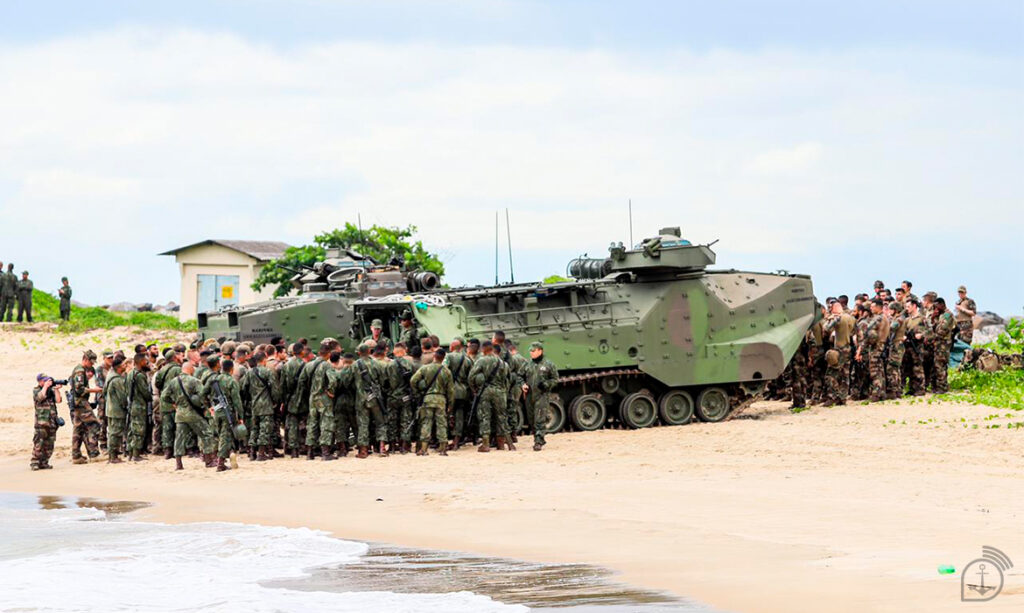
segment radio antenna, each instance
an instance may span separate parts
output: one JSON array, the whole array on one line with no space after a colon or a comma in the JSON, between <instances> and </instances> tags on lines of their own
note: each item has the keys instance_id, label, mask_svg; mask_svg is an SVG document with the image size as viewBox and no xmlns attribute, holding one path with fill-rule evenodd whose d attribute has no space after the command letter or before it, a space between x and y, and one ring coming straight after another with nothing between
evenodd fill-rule
<instances>
[{"instance_id":1,"label":"radio antenna","mask_svg":"<svg viewBox=\"0 0 1024 613\"><path fill-rule=\"evenodd\" d=\"M511 283L513 284L515 283L514 276L513 257L512 252L509 215L509 211L506 207L506 220L507 240L508 244L509 260Z\"/></svg>"},{"instance_id":2,"label":"radio antenna","mask_svg":"<svg viewBox=\"0 0 1024 613\"><path fill-rule=\"evenodd\" d=\"M495 212L495 285L499 284L499 235L499 214L497 210Z\"/></svg>"},{"instance_id":3,"label":"radio antenna","mask_svg":"<svg viewBox=\"0 0 1024 613\"><path fill-rule=\"evenodd\" d=\"M633 241L633 224L632 211L631 198L628 201L629 228L629 248L632 248L634 244Z\"/></svg>"}]
</instances>

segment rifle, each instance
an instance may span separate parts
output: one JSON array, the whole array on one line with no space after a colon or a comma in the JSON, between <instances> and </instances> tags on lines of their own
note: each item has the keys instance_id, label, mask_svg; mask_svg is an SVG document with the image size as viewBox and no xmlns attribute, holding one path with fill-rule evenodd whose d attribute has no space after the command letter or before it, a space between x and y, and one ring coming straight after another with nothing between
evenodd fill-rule
<instances>
[{"instance_id":1,"label":"rifle","mask_svg":"<svg viewBox=\"0 0 1024 613\"><path fill-rule=\"evenodd\" d=\"M370 390L370 395L366 396L366 400L377 400L383 414L386 414L388 410L386 399L380 387L379 383L374 382L369 375L369 371L366 365L361 360L357 360L356 364L361 376L363 382Z\"/></svg>"},{"instance_id":2,"label":"rifle","mask_svg":"<svg viewBox=\"0 0 1024 613\"><path fill-rule=\"evenodd\" d=\"M404 368L402 364L403 360L396 358L395 361L396 367L399 371L401 379L405 384L406 388L409 392L407 395L403 396L401 400L408 403L416 404L417 396L416 392L411 385L412 371ZM414 417L410 420L407 428L403 432L406 438L410 438L415 428L415 410Z\"/></svg>"},{"instance_id":3,"label":"rifle","mask_svg":"<svg viewBox=\"0 0 1024 613\"><path fill-rule=\"evenodd\" d=\"M220 385L219 381L215 380L212 383L212 388L215 394L216 402L212 408L214 413L219 409L223 410L233 434L233 438L238 441L244 441L247 430L243 424L237 424L234 416L231 410L229 402Z\"/></svg>"}]
</instances>

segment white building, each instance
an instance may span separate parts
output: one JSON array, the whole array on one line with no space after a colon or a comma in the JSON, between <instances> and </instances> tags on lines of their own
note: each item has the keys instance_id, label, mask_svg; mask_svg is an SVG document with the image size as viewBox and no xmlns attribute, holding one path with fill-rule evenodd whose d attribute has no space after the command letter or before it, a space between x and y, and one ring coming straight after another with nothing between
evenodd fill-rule
<instances>
[{"instance_id":1,"label":"white building","mask_svg":"<svg viewBox=\"0 0 1024 613\"><path fill-rule=\"evenodd\" d=\"M242 305L270 299L275 288L270 286L257 293L250 286L262 268L268 261L279 258L289 246L284 242L268 241L221 240L210 239L159 254L174 256L179 267L181 280L180 315L181 320L194 319L199 312L211 311L230 305Z\"/></svg>"}]
</instances>

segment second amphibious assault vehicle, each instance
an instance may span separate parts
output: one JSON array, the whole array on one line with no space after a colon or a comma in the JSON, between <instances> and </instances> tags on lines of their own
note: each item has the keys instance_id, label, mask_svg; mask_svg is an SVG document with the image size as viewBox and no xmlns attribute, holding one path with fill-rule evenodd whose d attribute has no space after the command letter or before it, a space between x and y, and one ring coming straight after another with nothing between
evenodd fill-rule
<instances>
[{"instance_id":1,"label":"second amphibious assault vehicle","mask_svg":"<svg viewBox=\"0 0 1024 613\"><path fill-rule=\"evenodd\" d=\"M818 313L809 275L707 269L716 262L710 245L694 245L682 238L678 228L666 228L630 249L613 243L606 259L574 259L569 266L571 281L552 284L532 283L452 289L436 289L436 278L415 280L413 274L365 267L348 275L349 283L334 289L319 278L298 298L287 298L199 319L205 337L225 335L267 343L274 336L292 340L304 336L312 342L331 335L350 346L368 334L371 320L381 319L391 339L400 334L399 315L410 309L422 333L436 334L444 343L455 337L488 339L492 331L502 330L522 348L537 339L544 343L546 356L558 366L561 380L550 406L548 425L554 433L570 424L577 430L595 430L613 422L632 428L685 424L694 418L717 423L744 407L786 368ZM219 332L211 322L229 317Z\"/></svg>"}]
</instances>

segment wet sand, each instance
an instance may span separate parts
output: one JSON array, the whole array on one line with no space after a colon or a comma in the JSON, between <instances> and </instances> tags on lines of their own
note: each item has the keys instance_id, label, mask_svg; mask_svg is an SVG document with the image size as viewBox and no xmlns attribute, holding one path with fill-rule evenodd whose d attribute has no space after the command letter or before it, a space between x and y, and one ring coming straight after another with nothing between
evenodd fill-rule
<instances>
[{"instance_id":1,"label":"wet sand","mask_svg":"<svg viewBox=\"0 0 1024 613\"><path fill-rule=\"evenodd\" d=\"M189 460L184 472L174 473L172 461L152 460L139 465L69 465L69 428L60 430L54 471L28 471L31 434L30 379L42 366L69 373L76 357L33 338L38 350L26 366L18 333L0 335L0 381L9 393L0 398L0 489L154 502L138 517L173 522L217 520L319 528L344 538L539 562L598 565L621 573L615 580L657 591L665 590L720 609L742 611L939 611L960 609L959 576L937 574L939 564L962 566L979 556L983 544L998 547L1019 563L1009 572L1003 594L983 607L992 611L1024 609L1024 479L1021 474L1024 429L1006 429L1024 416L1011 411L949 403L909 402L810 410L793 416L782 403L756 403L739 419L721 424L555 435L544 452L478 454L467 449L446 458L405 456L325 463L293 460L241 464L240 470L218 475Z\"/></svg>"}]
</instances>

